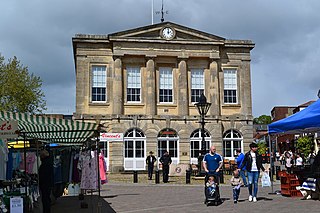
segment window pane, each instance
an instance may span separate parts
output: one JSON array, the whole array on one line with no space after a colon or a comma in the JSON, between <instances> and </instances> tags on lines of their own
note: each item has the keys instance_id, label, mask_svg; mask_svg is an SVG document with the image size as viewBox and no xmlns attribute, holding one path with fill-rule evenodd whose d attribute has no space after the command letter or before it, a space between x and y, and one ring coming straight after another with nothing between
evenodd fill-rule
<instances>
[{"instance_id":1,"label":"window pane","mask_svg":"<svg viewBox=\"0 0 320 213\"><path fill-rule=\"evenodd\" d=\"M237 103L237 74L236 70L231 70L231 69L229 70L224 70L224 103Z\"/></svg>"},{"instance_id":2,"label":"window pane","mask_svg":"<svg viewBox=\"0 0 320 213\"><path fill-rule=\"evenodd\" d=\"M172 102L173 100L173 91L172 93L173 87L173 79L172 68L165 68L161 67L160 69L159 67L160 76L159 95L159 102Z\"/></svg>"},{"instance_id":3,"label":"window pane","mask_svg":"<svg viewBox=\"0 0 320 213\"><path fill-rule=\"evenodd\" d=\"M141 82L141 77L140 68L138 67L128 67L127 70L127 101L130 102L140 102Z\"/></svg>"},{"instance_id":4,"label":"window pane","mask_svg":"<svg viewBox=\"0 0 320 213\"><path fill-rule=\"evenodd\" d=\"M92 101L106 101L106 67L104 66L92 66Z\"/></svg>"}]
</instances>

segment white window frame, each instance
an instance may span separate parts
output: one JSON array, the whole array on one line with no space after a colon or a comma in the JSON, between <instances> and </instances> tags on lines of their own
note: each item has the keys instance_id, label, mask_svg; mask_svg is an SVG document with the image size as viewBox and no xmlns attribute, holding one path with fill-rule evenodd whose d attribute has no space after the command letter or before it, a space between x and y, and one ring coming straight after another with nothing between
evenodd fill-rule
<instances>
[{"instance_id":1,"label":"white window frame","mask_svg":"<svg viewBox=\"0 0 320 213\"><path fill-rule=\"evenodd\" d=\"M91 90L91 102L94 103L106 103L107 99L107 67L104 65L92 65L91 70L92 75ZM95 93L93 92L94 88L100 89L104 89L104 95L102 91L101 94L101 95L105 97L104 100L94 100L95 95L97 92ZM99 71L98 69L99 67Z\"/></svg>"},{"instance_id":2,"label":"white window frame","mask_svg":"<svg viewBox=\"0 0 320 213\"><path fill-rule=\"evenodd\" d=\"M159 103L173 103L174 98L173 83L173 69L170 67L160 67L159 70ZM167 95L162 94L161 90L168 91L166 92L171 92L171 94L165 94ZM162 100L162 97L166 97L165 96L169 99L171 98L171 101L169 100L168 101Z\"/></svg>"},{"instance_id":3,"label":"white window frame","mask_svg":"<svg viewBox=\"0 0 320 213\"><path fill-rule=\"evenodd\" d=\"M233 129L228 129L223 135L223 154L224 158L228 159L232 159L232 160L236 158L236 149L241 148L241 152L243 152L243 137L241 133L237 130ZM227 143L230 142L230 150L231 156L227 156L226 153L227 153L226 148L226 143ZM240 145L236 146L236 144L237 143Z\"/></svg>"},{"instance_id":4,"label":"white window frame","mask_svg":"<svg viewBox=\"0 0 320 213\"><path fill-rule=\"evenodd\" d=\"M198 158L202 148L202 132L201 128L199 128L192 132L190 136L190 163L193 164L198 164ZM207 145L206 150L209 150L211 146L211 142L212 144L210 133L205 129L205 134L206 147ZM197 143L198 145L198 149L193 148ZM198 152L199 153L197 157L196 152Z\"/></svg>"},{"instance_id":5,"label":"white window frame","mask_svg":"<svg viewBox=\"0 0 320 213\"><path fill-rule=\"evenodd\" d=\"M127 95L127 102L132 103L141 103L141 71L140 67L127 67ZM134 97L135 95L138 100L130 100L129 95L130 97L130 95ZM139 90L139 92L137 93L130 93L129 90L135 91L133 90Z\"/></svg>"},{"instance_id":6,"label":"white window frame","mask_svg":"<svg viewBox=\"0 0 320 213\"><path fill-rule=\"evenodd\" d=\"M145 170L146 164L145 160L146 156L146 137L144 133L140 130L135 128L131 129L130 129L125 133L123 150L124 164L124 170ZM127 157L126 154L128 150L126 148L126 143L131 141L133 145L132 149L133 153L133 157ZM142 152L141 151L142 156L138 157L136 157L137 142L141 142L143 143Z\"/></svg>"},{"instance_id":7,"label":"white window frame","mask_svg":"<svg viewBox=\"0 0 320 213\"><path fill-rule=\"evenodd\" d=\"M176 131L172 129L169 129L169 131L173 131L175 132L177 136L173 137L169 136L161 137L158 135L157 142L157 148L158 164L157 164L159 169L159 160L163 154L164 151L169 151L170 156L172 160L172 163L177 165L178 163L179 165L179 136L178 136ZM170 143L175 143L174 149L174 153L176 153L176 156L172 156L172 152L169 147L170 147ZM161 146L160 148L159 143L162 143L163 141L166 145L166 149L165 149Z\"/></svg>"},{"instance_id":8,"label":"white window frame","mask_svg":"<svg viewBox=\"0 0 320 213\"><path fill-rule=\"evenodd\" d=\"M191 102L194 103L199 102L199 99L202 93L204 93L205 84L204 77L204 69L191 69ZM197 93L198 94L193 94L193 93ZM193 100L194 99L196 100Z\"/></svg>"},{"instance_id":9,"label":"white window frame","mask_svg":"<svg viewBox=\"0 0 320 213\"><path fill-rule=\"evenodd\" d=\"M224 104L238 104L238 82L237 69L225 69L223 70L224 74ZM236 93L234 94L225 94L227 93ZM235 100L232 99L236 98L235 99Z\"/></svg>"}]
</instances>

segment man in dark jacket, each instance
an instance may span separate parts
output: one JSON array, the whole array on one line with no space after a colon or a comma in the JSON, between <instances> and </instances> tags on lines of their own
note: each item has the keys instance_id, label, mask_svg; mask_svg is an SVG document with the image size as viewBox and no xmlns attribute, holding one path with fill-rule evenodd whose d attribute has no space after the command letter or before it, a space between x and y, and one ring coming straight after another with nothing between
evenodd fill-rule
<instances>
[{"instance_id":1,"label":"man in dark jacket","mask_svg":"<svg viewBox=\"0 0 320 213\"><path fill-rule=\"evenodd\" d=\"M154 167L154 162L155 164L156 160L155 156L154 156L152 151L150 151L149 154L146 159L146 163L148 166L148 179L151 180L152 180L153 171Z\"/></svg>"},{"instance_id":2,"label":"man in dark jacket","mask_svg":"<svg viewBox=\"0 0 320 213\"><path fill-rule=\"evenodd\" d=\"M168 182L169 170L170 165L172 162L171 157L169 155L168 151L165 151L163 156L161 157L159 161L160 161L162 165L163 177L163 182L166 183Z\"/></svg>"},{"instance_id":3,"label":"man in dark jacket","mask_svg":"<svg viewBox=\"0 0 320 213\"><path fill-rule=\"evenodd\" d=\"M262 156L258 154L257 149L258 151L258 146L256 143L252 142L249 146L250 147L250 151L246 153L243 161L239 169L240 170L246 167L248 178L249 201L250 202L257 202L258 182L260 170L265 171L265 169L262 164ZM252 191L252 187L253 189L253 194Z\"/></svg>"},{"instance_id":4,"label":"man in dark jacket","mask_svg":"<svg viewBox=\"0 0 320 213\"><path fill-rule=\"evenodd\" d=\"M41 195L43 208L43 213L50 213L51 211L51 201L50 197L52 186L53 188L53 165L50 159L48 151L44 150L42 150L40 154L41 164L39 168L39 187Z\"/></svg>"}]
</instances>

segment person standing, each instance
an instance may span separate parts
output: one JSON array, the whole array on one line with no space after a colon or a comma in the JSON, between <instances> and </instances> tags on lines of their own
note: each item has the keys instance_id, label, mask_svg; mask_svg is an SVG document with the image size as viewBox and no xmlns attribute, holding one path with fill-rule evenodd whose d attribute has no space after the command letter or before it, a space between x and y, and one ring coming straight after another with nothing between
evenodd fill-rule
<instances>
[{"instance_id":1,"label":"person standing","mask_svg":"<svg viewBox=\"0 0 320 213\"><path fill-rule=\"evenodd\" d=\"M257 202L258 182L260 171L261 169L264 173L266 171L262 164L262 156L258 154L257 149L258 151L258 146L256 143L252 142L249 146L250 147L250 151L248 151L245 155L244 159L239 169L237 170L240 170L246 167L248 178L249 203L250 202Z\"/></svg>"},{"instance_id":2,"label":"person standing","mask_svg":"<svg viewBox=\"0 0 320 213\"><path fill-rule=\"evenodd\" d=\"M41 198L42 199L43 213L50 213L51 211L51 201L50 196L53 185L53 164L49 156L49 152L46 150L42 150L40 153L41 164L39 168L39 186Z\"/></svg>"},{"instance_id":3,"label":"person standing","mask_svg":"<svg viewBox=\"0 0 320 213\"><path fill-rule=\"evenodd\" d=\"M239 173L240 175L239 169L238 171L237 169L233 171L233 175L230 180L231 185L233 188L233 199L235 204L237 203L239 198L240 192L240 188L243 184L243 183L241 179Z\"/></svg>"},{"instance_id":4,"label":"person standing","mask_svg":"<svg viewBox=\"0 0 320 213\"><path fill-rule=\"evenodd\" d=\"M236 159L237 167L240 168L242 163L244 159L244 156L246 156L242 153L240 148L239 148L235 150L237 151L236 152L238 157ZM247 187L247 181L245 173L246 167L245 165L239 172L239 174L243 181L244 186Z\"/></svg>"},{"instance_id":5,"label":"person standing","mask_svg":"<svg viewBox=\"0 0 320 213\"><path fill-rule=\"evenodd\" d=\"M152 151L150 151L149 154L146 159L146 163L148 167L148 179L151 180L152 180L153 171L154 167L154 162L155 164L156 160L155 156L154 156Z\"/></svg>"},{"instance_id":6,"label":"person standing","mask_svg":"<svg viewBox=\"0 0 320 213\"><path fill-rule=\"evenodd\" d=\"M163 182L166 183L168 182L169 175L169 171L170 165L172 162L171 157L169 155L168 151L165 151L163 155L160 159L159 161L160 161L162 165L163 177Z\"/></svg>"},{"instance_id":7,"label":"person standing","mask_svg":"<svg viewBox=\"0 0 320 213\"><path fill-rule=\"evenodd\" d=\"M221 155L216 153L216 149L215 146L211 146L210 149L209 153L206 154L203 159L203 167L206 173L209 174L214 175L216 176L216 180L219 184L220 178L220 171L223 164L223 159Z\"/></svg>"}]
</instances>

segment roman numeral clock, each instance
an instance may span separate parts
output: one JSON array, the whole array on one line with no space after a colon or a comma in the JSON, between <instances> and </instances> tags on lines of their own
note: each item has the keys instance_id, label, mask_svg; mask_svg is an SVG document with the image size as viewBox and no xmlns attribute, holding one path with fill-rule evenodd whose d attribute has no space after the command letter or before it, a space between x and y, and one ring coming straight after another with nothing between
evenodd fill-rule
<instances>
[{"instance_id":1,"label":"roman numeral clock","mask_svg":"<svg viewBox=\"0 0 320 213\"><path fill-rule=\"evenodd\" d=\"M175 36L175 32L174 28L167 26L163 27L160 31L160 36L165 39L170 40L174 38Z\"/></svg>"}]
</instances>

